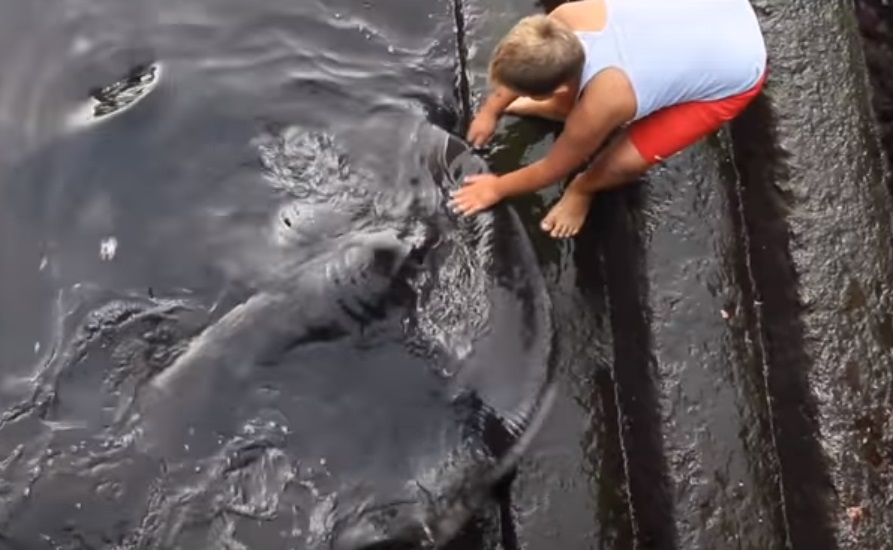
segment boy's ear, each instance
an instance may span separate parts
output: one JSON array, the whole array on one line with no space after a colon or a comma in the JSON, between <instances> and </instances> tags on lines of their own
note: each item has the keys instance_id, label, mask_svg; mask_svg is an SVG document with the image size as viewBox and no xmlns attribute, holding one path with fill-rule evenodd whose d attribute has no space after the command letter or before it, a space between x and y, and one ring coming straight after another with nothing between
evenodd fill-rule
<instances>
[{"instance_id":1,"label":"boy's ear","mask_svg":"<svg viewBox=\"0 0 893 550\"><path fill-rule=\"evenodd\" d=\"M553 93L558 94L565 94L570 92L570 87L567 83L563 83L558 86Z\"/></svg>"}]
</instances>

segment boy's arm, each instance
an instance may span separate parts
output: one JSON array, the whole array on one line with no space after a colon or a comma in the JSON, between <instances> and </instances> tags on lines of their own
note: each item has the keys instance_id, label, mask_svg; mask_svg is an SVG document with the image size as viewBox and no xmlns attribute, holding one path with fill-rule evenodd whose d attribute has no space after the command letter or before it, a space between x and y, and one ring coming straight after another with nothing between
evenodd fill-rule
<instances>
[{"instance_id":1,"label":"boy's arm","mask_svg":"<svg viewBox=\"0 0 893 550\"><path fill-rule=\"evenodd\" d=\"M493 183L497 195L501 198L541 189L567 176L584 162L598 149L613 130L633 117L635 112L635 104L629 84L625 77L617 71L608 70L595 78L591 87L568 116L564 129L553 146L544 158L525 167L500 177Z\"/></svg>"},{"instance_id":2,"label":"boy's arm","mask_svg":"<svg viewBox=\"0 0 893 550\"><path fill-rule=\"evenodd\" d=\"M497 86L488 97L470 124L465 138L475 147L482 147L492 136L496 128L497 122L501 114L506 108L518 95L512 92L507 88L503 86Z\"/></svg>"},{"instance_id":3,"label":"boy's arm","mask_svg":"<svg viewBox=\"0 0 893 550\"><path fill-rule=\"evenodd\" d=\"M451 193L450 208L464 215L471 215L490 207L504 198L543 188L567 176L591 156L602 144L613 130L633 118L636 110L635 96L628 81L620 70L607 69L594 78L568 117L563 131L554 145L544 158L525 167L504 175L484 174L468 177L464 185Z\"/></svg>"},{"instance_id":4,"label":"boy's arm","mask_svg":"<svg viewBox=\"0 0 893 550\"><path fill-rule=\"evenodd\" d=\"M487 114L492 116L498 118L502 113L519 95L514 93L509 89L503 86L497 86L489 95L479 110L478 115L483 114Z\"/></svg>"}]
</instances>

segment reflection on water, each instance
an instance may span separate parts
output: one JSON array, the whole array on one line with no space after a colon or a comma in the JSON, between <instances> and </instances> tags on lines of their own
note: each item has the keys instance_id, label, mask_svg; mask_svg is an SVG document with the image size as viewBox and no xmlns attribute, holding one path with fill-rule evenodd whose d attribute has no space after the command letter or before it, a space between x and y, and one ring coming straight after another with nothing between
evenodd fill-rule
<instances>
[{"instance_id":1,"label":"reflection on water","mask_svg":"<svg viewBox=\"0 0 893 550\"><path fill-rule=\"evenodd\" d=\"M13 39L18 47L0 50L0 67L7 69L0 91L0 301L0 547L233 548L247 547L360 548L379 541L438 541L456 531L487 485L505 470L548 395L549 307L532 252L517 219L507 208L472 220L456 220L444 207L445 189L481 164L431 122L448 123L455 54L451 4L390 0L384 5L341 3L144 1L137 4L3 0L0 46Z\"/></svg>"}]
</instances>

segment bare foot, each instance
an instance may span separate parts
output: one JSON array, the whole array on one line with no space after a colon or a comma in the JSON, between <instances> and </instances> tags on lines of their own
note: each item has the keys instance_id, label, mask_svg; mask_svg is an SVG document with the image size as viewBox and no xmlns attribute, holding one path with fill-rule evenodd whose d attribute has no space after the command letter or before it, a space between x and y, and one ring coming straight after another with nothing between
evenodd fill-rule
<instances>
[{"instance_id":1,"label":"bare foot","mask_svg":"<svg viewBox=\"0 0 893 550\"><path fill-rule=\"evenodd\" d=\"M585 220L589 210L592 198L591 194L567 189L559 200L546 215L541 223L541 228L555 238L564 238L575 236L580 230Z\"/></svg>"}]
</instances>

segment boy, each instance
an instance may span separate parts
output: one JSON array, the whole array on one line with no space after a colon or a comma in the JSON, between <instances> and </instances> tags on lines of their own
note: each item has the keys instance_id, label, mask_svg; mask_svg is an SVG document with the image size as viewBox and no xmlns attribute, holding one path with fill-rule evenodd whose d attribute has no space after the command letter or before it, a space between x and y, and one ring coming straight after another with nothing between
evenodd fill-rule
<instances>
[{"instance_id":1,"label":"boy","mask_svg":"<svg viewBox=\"0 0 893 550\"><path fill-rule=\"evenodd\" d=\"M621 130L585 170L573 179L562 196L542 221L542 229L557 238L574 236L582 226L594 192L624 184L643 174L649 167L696 142L738 115L761 89L766 78L766 51L758 20L748 0L583 0L558 6L549 16L537 15L524 18L497 44L488 71L493 90L470 125L467 139L478 148L491 138L501 112L566 121L562 133L544 159L502 176L487 174L470 177L452 194L451 207L464 215L474 214L511 195L534 191L564 178L587 161L614 129Z\"/></svg>"}]
</instances>

